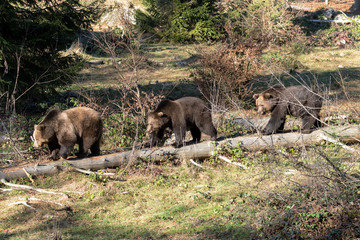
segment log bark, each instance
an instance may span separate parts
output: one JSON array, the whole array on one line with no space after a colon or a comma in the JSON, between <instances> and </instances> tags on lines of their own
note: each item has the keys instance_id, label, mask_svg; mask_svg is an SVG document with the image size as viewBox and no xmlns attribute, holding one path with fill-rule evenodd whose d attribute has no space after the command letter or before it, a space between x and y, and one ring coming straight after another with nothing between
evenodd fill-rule
<instances>
[{"instance_id":1,"label":"log bark","mask_svg":"<svg viewBox=\"0 0 360 240\"><path fill-rule=\"evenodd\" d=\"M232 121L237 124L240 125L241 125L242 128L251 132L256 132L256 130L261 130L265 128L270 119L270 117L265 117L263 118L258 118L260 119L254 118L247 118L249 119L241 118L237 118L230 120L225 120L228 121ZM296 125L301 126L301 120L297 119L287 119L284 127L286 129L294 129L295 124Z\"/></svg>"},{"instance_id":2,"label":"log bark","mask_svg":"<svg viewBox=\"0 0 360 240\"><path fill-rule=\"evenodd\" d=\"M340 141L343 143L352 143L359 142L360 136L360 130L359 125L348 125L350 126L332 127L328 127L317 130L309 134L303 134L296 132L280 134L276 134L268 136L257 135L236 137L237 138L219 139L214 142L207 141L196 144L190 145L180 148L174 148L170 146L161 148L143 149L88 158L80 159L60 160L44 164L15 168L8 168L0 170L0 179L10 180L27 176L26 172L33 175L41 175L54 174L64 169L69 165L78 168L95 170L116 167L124 167L132 163L132 160L138 158L150 158L156 160L166 157L172 157L180 159L201 159L210 157L217 148L225 144L230 147L236 147L240 146L246 150L251 151L267 150L279 147L289 147L307 145L319 143L324 140L324 135L331 137L334 141L336 135L336 141Z\"/></svg>"}]
</instances>

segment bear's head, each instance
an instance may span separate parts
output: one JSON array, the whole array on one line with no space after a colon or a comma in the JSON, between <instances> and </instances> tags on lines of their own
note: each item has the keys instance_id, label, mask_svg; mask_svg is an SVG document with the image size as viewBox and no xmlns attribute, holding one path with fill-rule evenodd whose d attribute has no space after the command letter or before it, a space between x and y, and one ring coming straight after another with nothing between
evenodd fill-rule
<instances>
[{"instance_id":1,"label":"bear's head","mask_svg":"<svg viewBox=\"0 0 360 240\"><path fill-rule=\"evenodd\" d=\"M284 86L280 85L281 84L276 84L271 87L263 92L259 94L254 94L253 97L256 101L257 110L258 114L264 115L265 114L273 111L282 95L282 93L285 89Z\"/></svg>"},{"instance_id":2,"label":"bear's head","mask_svg":"<svg viewBox=\"0 0 360 240\"><path fill-rule=\"evenodd\" d=\"M49 142L50 139L54 137L55 134L51 127L44 125L40 124L38 125L34 125L34 130L33 134L32 139L34 143L33 146L36 148L40 147Z\"/></svg>"},{"instance_id":3,"label":"bear's head","mask_svg":"<svg viewBox=\"0 0 360 240\"><path fill-rule=\"evenodd\" d=\"M36 148L43 146L44 144L48 142L49 141L42 136L44 135L43 133L45 129L45 126L43 125L34 125L34 130L32 138L33 142L33 146Z\"/></svg>"},{"instance_id":4,"label":"bear's head","mask_svg":"<svg viewBox=\"0 0 360 240\"><path fill-rule=\"evenodd\" d=\"M150 140L150 145L151 147L157 145L161 139L160 139L163 135L165 128L170 126L170 117L165 114L162 112L149 112L148 115L148 123L146 131L148 133Z\"/></svg>"},{"instance_id":5,"label":"bear's head","mask_svg":"<svg viewBox=\"0 0 360 240\"><path fill-rule=\"evenodd\" d=\"M276 95L273 94L268 92L264 92L266 93L254 94L253 97L256 101L257 110L258 114L264 115L265 114L272 111L275 107L277 103L277 99Z\"/></svg>"}]
</instances>

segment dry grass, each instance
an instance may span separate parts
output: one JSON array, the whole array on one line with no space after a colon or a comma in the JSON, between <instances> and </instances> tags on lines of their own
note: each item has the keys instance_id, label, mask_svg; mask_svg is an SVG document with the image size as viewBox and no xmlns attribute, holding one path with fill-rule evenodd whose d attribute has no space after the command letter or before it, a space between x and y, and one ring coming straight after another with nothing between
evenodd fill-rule
<instances>
[{"instance_id":1,"label":"dry grass","mask_svg":"<svg viewBox=\"0 0 360 240\"><path fill-rule=\"evenodd\" d=\"M148 59L149 59L150 65L142 67L138 72L138 76L143 76L141 82L142 84L146 84L158 82L174 82L183 79L188 79L190 75L190 67L187 63L187 60L192 57L195 52L196 45L188 45L184 46L180 45L176 46L167 44L145 45L144 50ZM88 55L84 59L102 59L105 64L101 65L95 65L87 64L85 68L80 73L80 78L81 86L84 87L90 86L93 88L97 88L110 87L114 84L118 84L120 79L119 72L115 67L111 65L111 61L102 57L100 58ZM127 69L127 65L122 65L121 62L128 56L124 55L119 57L120 67L124 68L121 73L124 77L128 77L132 75L134 71Z\"/></svg>"}]
</instances>

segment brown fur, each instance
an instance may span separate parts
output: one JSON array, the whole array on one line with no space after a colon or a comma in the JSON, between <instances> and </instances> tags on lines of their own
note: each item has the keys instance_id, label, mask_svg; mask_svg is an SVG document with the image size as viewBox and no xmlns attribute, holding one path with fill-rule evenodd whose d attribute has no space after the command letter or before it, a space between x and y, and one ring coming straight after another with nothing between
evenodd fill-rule
<instances>
[{"instance_id":1,"label":"brown fur","mask_svg":"<svg viewBox=\"0 0 360 240\"><path fill-rule=\"evenodd\" d=\"M254 97L259 114L266 114L267 112L271 112L271 117L263 132L266 135L278 132L283 130L287 114L302 118L302 133L310 133L313 126L318 127L322 126L319 120L319 115L322 105L322 98L316 93L302 86L293 86L286 88L279 85L275 85L259 94L254 94Z\"/></svg>"},{"instance_id":2,"label":"brown fur","mask_svg":"<svg viewBox=\"0 0 360 240\"><path fill-rule=\"evenodd\" d=\"M163 100L158 106L155 111L148 113L148 122L147 131L150 135L150 146L157 145L163 137L165 129L168 127L174 131L176 140L175 146L178 147L182 146L185 136L187 130L190 130L194 141L198 142L201 138L201 132L202 132L210 136L212 140L216 140L217 132L213 124L210 110L201 99L193 97L185 97L174 101L170 100Z\"/></svg>"},{"instance_id":3,"label":"brown fur","mask_svg":"<svg viewBox=\"0 0 360 240\"><path fill-rule=\"evenodd\" d=\"M75 108L69 109L62 112L58 109L50 111L46 116L39 124L34 126L34 131L33 135L34 141L34 147L39 147L47 143L50 151L50 158L55 159L57 154L66 159L73 149L75 144L79 144L79 151L77 155L79 157L85 157L88 153L89 148L92 155L100 155L100 144L102 133L102 122L100 114L91 108L83 107L77 107Z\"/></svg>"}]
</instances>

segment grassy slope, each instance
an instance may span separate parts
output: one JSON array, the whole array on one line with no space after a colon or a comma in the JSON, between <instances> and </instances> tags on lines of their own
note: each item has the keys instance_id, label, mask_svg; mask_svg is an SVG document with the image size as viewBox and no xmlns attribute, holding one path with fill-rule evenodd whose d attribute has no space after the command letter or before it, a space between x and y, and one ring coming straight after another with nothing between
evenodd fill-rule
<instances>
[{"instance_id":1,"label":"grassy slope","mask_svg":"<svg viewBox=\"0 0 360 240\"><path fill-rule=\"evenodd\" d=\"M280 221L287 210L301 211L305 213L322 212L317 208L309 209L300 204L305 202L317 206L317 197L329 202L326 196L330 194L334 195L339 192L332 192L335 187L327 189L328 183L323 185L324 192L309 198L305 185L314 186L321 183L321 178L315 178L298 169L296 161L267 153L245 153L233 152L227 155L250 166L246 171L233 166L222 164L214 164L214 160L209 160L204 163L205 169L200 169L185 161L176 165L166 161L161 164L139 161L131 169L122 169L118 171L124 181L102 181L79 173L67 172L55 176L39 177L33 185L42 188L55 189L61 191L76 191L82 193L68 193L72 198L64 199L56 196L40 194L30 191L20 191L0 192L0 236L8 231L7 239L40 239L53 238L56 234L61 235L62 239L248 239L252 235L267 228L271 230L272 225ZM358 78L360 67L359 50L329 50L317 49L309 54L300 56L300 60L309 70L313 71L326 81L337 69L340 64L344 66L343 75L352 94L358 93ZM188 52L189 46L153 45L148 48L151 61L162 63L159 67L146 73L146 81L170 82L189 77L189 67L175 67L173 63L190 57ZM109 65L90 67L82 72L87 80L82 83L84 88L95 83L101 88L115 84L116 74ZM339 168L351 172L358 172L359 164L355 158L346 158L348 154L337 147L330 145L320 148L330 156L342 160L335 163ZM11 205L19 198L33 197L60 202L72 207L73 212L55 211L59 207L55 204L30 201L37 211L21 205ZM289 152L305 163L309 161L323 169L328 166L317 157L303 158L294 149ZM299 221L298 228L306 232L311 226L304 217L304 221ZM19 180L18 183L32 185L28 180ZM345 103L335 102L341 104L333 109L337 112ZM334 206L333 214L341 210ZM316 221L320 229L324 224ZM276 209L284 209L279 214ZM360 213L355 211L355 219ZM339 56L341 52L345 53L344 57ZM329 172L320 173L327 176Z\"/></svg>"}]
</instances>

